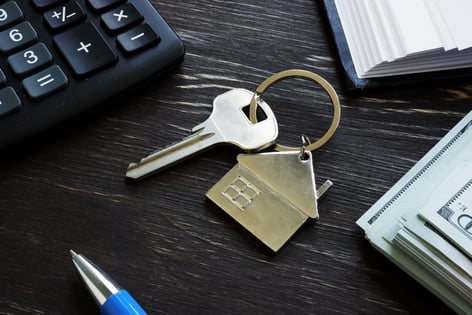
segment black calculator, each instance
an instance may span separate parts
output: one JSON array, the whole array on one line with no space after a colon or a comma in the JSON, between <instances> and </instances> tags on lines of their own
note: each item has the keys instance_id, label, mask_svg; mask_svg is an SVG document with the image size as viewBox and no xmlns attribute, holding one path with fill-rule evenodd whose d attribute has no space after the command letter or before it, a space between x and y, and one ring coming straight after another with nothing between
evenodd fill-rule
<instances>
[{"instance_id":1,"label":"black calculator","mask_svg":"<svg viewBox=\"0 0 472 315\"><path fill-rule=\"evenodd\" d=\"M0 0L0 148L45 130L72 117L116 100L137 88L144 82L161 75L170 70L182 61L185 51L183 43L148 0Z\"/></svg>"}]
</instances>

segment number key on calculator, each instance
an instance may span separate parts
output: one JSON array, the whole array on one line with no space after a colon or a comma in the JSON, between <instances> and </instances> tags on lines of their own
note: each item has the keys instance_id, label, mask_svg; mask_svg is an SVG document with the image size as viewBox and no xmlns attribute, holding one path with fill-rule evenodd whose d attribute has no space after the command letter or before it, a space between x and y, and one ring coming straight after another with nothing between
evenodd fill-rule
<instances>
[{"instance_id":1,"label":"number key on calculator","mask_svg":"<svg viewBox=\"0 0 472 315\"><path fill-rule=\"evenodd\" d=\"M86 111L113 101L146 81L159 76L177 66L183 59L185 50L181 41L148 0L10 0L0 1L0 148L35 134Z\"/></svg>"}]
</instances>

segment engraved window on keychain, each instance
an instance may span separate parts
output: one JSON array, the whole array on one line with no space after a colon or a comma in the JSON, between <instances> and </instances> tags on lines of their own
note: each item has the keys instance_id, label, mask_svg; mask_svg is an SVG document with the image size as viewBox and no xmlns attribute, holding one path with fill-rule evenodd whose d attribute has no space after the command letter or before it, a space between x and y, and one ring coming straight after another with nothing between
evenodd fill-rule
<instances>
[{"instance_id":1,"label":"engraved window on keychain","mask_svg":"<svg viewBox=\"0 0 472 315\"><path fill-rule=\"evenodd\" d=\"M250 119L253 124L257 123L256 113L258 104L262 101L262 95L267 88L281 80L292 77L298 77L314 81L326 90L331 100L333 107L333 117L330 127L322 137L314 143L310 143L309 138L303 135L301 148L289 147L277 144L272 148L276 152L241 154L237 156L238 163L207 192L206 196L266 245L274 251L278 251L309 218L314 219L318 218L317 200L328 190L332 183L329 179L317 189L316 185L311 152L325 144L332 136L339 125L340 115L340 105L338 97L334 89L325 79L309 71L295 69L283 71L273 75L264 81L257 89L251 100L250 107Z\"/></svg>"}]
</instances>

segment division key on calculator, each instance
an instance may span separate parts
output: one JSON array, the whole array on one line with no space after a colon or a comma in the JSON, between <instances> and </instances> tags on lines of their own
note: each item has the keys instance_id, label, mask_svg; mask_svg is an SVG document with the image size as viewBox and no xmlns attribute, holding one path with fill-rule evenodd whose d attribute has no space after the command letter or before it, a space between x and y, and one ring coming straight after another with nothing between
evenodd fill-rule
<instances>
[{"instance_id":1,"label":"division key on calculator","mask_svg":"<svg viewBox=\"0 0 472 315\"><path fill-rule=\"evenodd\" d=\"M0 0L0 149L10 144L38 133L83 112L111 102L147 81L163 74L175 67L183 60L185 50L181 41L148 0Z\"/></svg>"}]
</instances>

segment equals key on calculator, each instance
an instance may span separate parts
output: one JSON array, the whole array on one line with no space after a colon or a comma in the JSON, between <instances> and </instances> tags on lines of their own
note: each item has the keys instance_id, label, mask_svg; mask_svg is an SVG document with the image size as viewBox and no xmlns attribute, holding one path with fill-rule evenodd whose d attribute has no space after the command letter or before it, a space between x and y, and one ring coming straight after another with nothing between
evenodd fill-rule
<instances>
[{"instance_id":1,"label":"equals key on calculator","mask_svg":"<svg viewBox=\"0 0 472 315\"><path fill-rule=\"evenodd\" d=\"M254 93L245 89L233 89L216 97L213 102L213 111L207 120L192 129L192 134L181 141L157 151L142 159L137 163L129 164L126 174L126 179L139 180L158 172L219 144L230 144L238 147L247 152L259 151L275 143L278 133L278 125L274 114L268 104L261 100L258 103L267 118L254 124L248 118L243 109L249 105Z\"/></svg>"}]
</instances>

